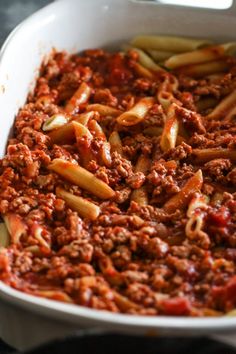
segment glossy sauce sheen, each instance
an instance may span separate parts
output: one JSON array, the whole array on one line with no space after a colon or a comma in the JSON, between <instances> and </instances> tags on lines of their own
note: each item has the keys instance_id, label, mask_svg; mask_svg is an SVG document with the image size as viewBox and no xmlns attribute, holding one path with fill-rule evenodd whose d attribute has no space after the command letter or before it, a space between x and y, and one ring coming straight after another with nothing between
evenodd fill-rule
<instances>
[{"instance_id":1,"label":"glossy sauce sheen","mask_svg":"<svg viewBox=\"0 0 236 354\"><path fill-rule=\"evenodd\" d=\"M65 53L54 53L48 63L42 67L35 91L17 116L14 128L14 137L9 140L6 156L0 161L0 210L2 217L9 214L16 226L11 233L11 244L0 252L0 279L11 286L27 293L98 309L139 315L218 316L232 310L236 305L236 231L235 216L236 168L234 159L225 158L205 159L201 164L194 154L194 149L224 148L236 150L236 129L234 121L208 120L204 118L211 110L196 113L196 104L201 98L208 97L220 100L232 91L236 84L236 68L234 60L230 58L229 71L213 83L206 79L192 79L176 72L180 84L175 96L182 105L176 114L187 134L175 147L163 153L160 147L160 137L144 133L147 128L163 128L165 117L164 111L156 99L158 89L167 73L153 73L153 78L142 78L134 68L138 57L132 51L126 55L118 53L109 53L99 50L87 50L80 55L69 56ZM122 155L115 151L111 153L110 165L101 158L101 150L104 143L104 136L96 137L92 129L93 140L83 138L77 142L71 128L66 141L53 143L51 137L42 130L43 123L53 115L64 111L64 107L83 81L93 89L88 102L81 104L69 119L75 119L78 114L85 112L88 104L103 104L125 112L143 97L154 97L155 101L142 122L130 127L119 125L114 116L95 113L95 119L103 129L107 140L113 131L118 131L122 142ZM57 158L80 164L115 191L115 196L104 200L67 181L49 168L51 161ZM202 238L187 238L185 230L187 219L187 205L199 190L210 200L203 212L203 231L209 242L203 242ZM101 212L95 220L83 219L56 195L56 186L99 205ZM204 182L197 184L192 193L182 191L183 207L176 208L168 201L183 189L186 183L201 168ZM142 206L131 200L131 192L143 186L147 189L148 204ZM141 154L151 160L147 173L135 172L136 161ZM182 108L192 111L190 116Z\"/></svg>"}]
</instances>

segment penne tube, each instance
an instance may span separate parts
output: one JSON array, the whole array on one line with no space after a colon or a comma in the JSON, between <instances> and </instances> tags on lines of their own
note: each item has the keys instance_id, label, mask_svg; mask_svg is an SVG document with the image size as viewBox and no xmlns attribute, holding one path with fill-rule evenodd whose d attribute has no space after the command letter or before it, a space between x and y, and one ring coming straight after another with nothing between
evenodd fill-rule
<instances>
[{"instance_id":1,"label":"penne tube","mask_svg":"<svg viewBox=\"0 0 236 354\"><path fill-rule=\"evenodd\" d=\"M12 213L8 213L3 216L4 221L11 238L11 242L14 244L16 244L20 242L21 237L25 235L27 232L27 227L25 223L19 215Z\"/></svg>"},{"instance_id":2,"label":"penne tube","mask_svg":"<svg viewBox=\"0 0 236 354\"><path fill-rule=\"evenodd\" d=\"M9 246L10 242L10 235L7 228L5 223L0 223L0 247L5 247Z\"/></svg>"},{"instance_id":3,"label":"penne tube","mask_svg":"<svg viewBox=\"0 0 236 354\"><path fill-rule=\"evenodd\" d=\"M148 195L146 186L141 186L141 187L132 191L131 197L131 201L133 201L142 206L148 205ZM147 156L143 155L141 155L138 159L138 160L134 169L134 172L141 172L145 174L146 174L150 167L151 161L150 163L150 159Z\"/></svg>"},{"instance_id":4,"label":"penne tube","mask_svg":"<svg viewBox=\"0 0 236 354\"><path fill-rule=\"evenodd\" d=\"M232 92L227 96L215 107L211 113L206 116L207 119L213 119L220 118L224 118L231 109L236 106L236 90L235 90Z\"/></svg>"},{"instance_id":5,"label":"penne tube","mask_svg":"<svg viewBox=\"0 0 236 354\"><path fill-rule=\"evenodd\" d=\"M101 256L98 262L99 268L100 268L102 273L105 277L108 282L113 285L117 285L118 286L123 284L124 282L124 280L122 276L115 268L112 262L111 258L104 254L103 254L102 258Z\"/></svg>"},{"instance_id":6,"label":"penne tube","mask_svg":"<svg viewBox=\"0 0 236 354\"><path fill-rule=\"evenodd\" d=\"M148 69L141 65L141 64L137 62L133 64L133 68L138 76L143 77L148 79L152 79L154 78L154 74Z\"/></svg>"},{"instance_id":7,"label":"penne tube","mask_svg":"<svg viewBox=\"0 0 236 354\"><path fill-rule=\"evenodd\" d=\"M43 230L41 226L39 225L36 226L36 225L32 228L32 232L34 239L38 242L39 246L45 248L43 249L51 250L51 248L47 241L43 238L42 234Z\"/></svg>"},{"instance_id":8,"label":"penne tube","mask_svg":"<svg viewBox=\"0 0 236 354\"><path fill-rule=\"evenodd\" d=\"M88 128L81 124L75 121L71 121L74 129L75 137L76 135L77 148L80 154L81 161L82 165L86 168L91 160L94 159L93 152L92 154L91 147L91 142L93 138L93 136L88 129ZM83 140L80 139L83 138Z\"/></svg>"},{"instance_id":9,"label":"penne tube","mask_svg":"<svg viewBox=\"0 0 236 354\"><path fill-rule=\"evenodd\" d=\"M160 62L167 60L167 59L176 54L177 53L167 51L163 51L150 49L146 49L146 50L148 53L155 61Z\"/></svg>"},{"instance_id":10,"label":"penne tube","mask_svg":"<svg viewBox=\"0 0 236 354\"><path fill-rule=\"evenodd\" d=\"M129 46L126 48L135 52L138 54L139 63L144 67L150 70L155 71L164 71L164 69L155 63L151 57L142 50L141 49Z\"/></svg>"},{"instance_id":11,"label":"penne tube","mask_svg":"<svg viewBox=\"0 0 236 354\"><path fill-rule=\"evenodd\" d=\"M63 199L70 208L78 213L80 217L86 218L91 220L95 220L99 215L100 214L100 210L99 206L98 206L84 198L80 197L68 192L61 188L56 188L56 193L57 197Z\"/></svg>"},{"instance_id":12,"label":"penne tube","mask_svg":"<svg viewBox=\"0 0 236 354\"><path fill-rule=\"evenodd\" d=\"M202 249L208 249L210 245L210 239L207 233L203 231L204 225L204 214L202 213L197 213L199 214L192 215L188 220L186 224L185 231L187 238L200 244Z\"/></svg>"},{"instance_id":13,"label":"penne tube","mask_svg":"<svg viewBox=\"0 0 236 354\"><path fill-rule=\"evenodd\" d=\"M130 300L126 297L122 295L114 290L112 290L113 297L114 301L118 307L122 312L130 311L132 308L132 310L136 310L140 309L140 305L139 305L134 302Z\"/></svg>"},{"instance_id":14,"label":"penne tube","mask_svg":"<svg viewBox=\"0 0 236 354\"><path fill-rule=\"evenodd\" d=\"M146 174L150 167L150 163L151 163L149 158L147 156L143 155L141 155L138 159L138 160L134 169L134 172L141 172L145 174Z\"/></svg>"},{"instance_id":15,"label":"penne tube","mask_svg":"<svg viewBox=\"0 0 236 354\"><path fill-rule=\"evenodd\" d=\"M214 46L201 49L185 53L175 55L166 60L164 64L168 69L175 69L179 67L195 64L199 64L204 63L211 61L213 61L223 57L225 54L226 56L226 51L223 45L217 45L219 46Z\"/></svg>"},{"instance_id":16,"label":"penne tube","mask_svg":"<svg viewBox=\"0 0 236 354\"><path fill-rule=\"evenodd\" d=\"M74 130L77 142L79 142L79 139L83 137L87 137L90 141L91 139L92 141L93 137L88 128L81 124L75 121L72 121L72 123Z\"/></svg>"},{"instance_id":17,"label":"penne tube","mask_svg":"<svg viewBox=\"0 0 236 354\"><path fill-rule=\"evenodd\" d=\"M151 126L149 127L145 129L144 129L143 133L147 135L152 137L155 136L160 136L162 134L163 128L161 127Z\"/></svg>"},{"instance_id":18,"label":"penne tube","mask_svg":"<svg viewBox=\"0 0 236 354\"><path fill-rule=\"evenodd\" d=\"M105 166L110 167L112 163L111 154L111 148L110 143L105 141L102 146L100 151L102 162Z\"/></svg>"},{"instance_id":19,"label":"penne tube","mask_svg":"<svg viewBox=\"0 0 236 354\"><path fill-rule=\"evenodd\" d=\"M91 87L87 84L87 83L83 82L81 84L74 94L70 99L66 105L65 107L65 111L68 113L72 114L78 109L80 105L85 103L88 101L92 91Z\"/></svg>"},{"instance_id":20,"label":"penne tube","mask_svg":"<svg viewBox=\"0 0 236 354\"><path fill-rule=\"evenodd\" d=\"M188 206L187 215L188 218L190 218L196 211L198 209L204 210L208 208L209 198L207 196L200 193L197 194L197 195L192 198Z\"/></svg>"},{"instance_id":21,"label":"penne tube","mask_svg":"<svg viewBox=\"0 0 236 354\"><path fill-rule=\"evenodd\" d=\"M214 61L201 64L196 64L183 67L178 70L178 74L183 74L190 77L199 78L207 76L207 75L216 73L220 72L224 72L228 69L228 65L226 61L220 60L222 61Z\"/></svg>"},{"instance_id":22,"label":"penne tube","mask_svg":"<svg viewBox=\"0 0 236 354\"><path fill-rule=\"evenodd\" d=\"M160 145L163 152L165 152L169 150L170 149L175 147L178 134L179 124L177 118L175 114L175 106L171 105L168 109L167 115L165 123L161 137Z\"/></svg>"},{"instance_id":23,"label":"penne tube","mask_svg":"<svg viewBox=\"0 0 236 354\"><path fill-rule=\"evenodd\" d=\"M109 138L109 142L111 147L111 152L115 152L115 151L119 153L122 157L123 155L122 142L120 138L119 133L117 131L113 131L110 136Z\"/></svg>"},{"instance_id":24,"label":"penne tube","mask_svg":"<svg viewBox=\"0 0 236 354\"><path fill-rule=\"evenodd\" d=\"M228 113L223 120L223 121L228 122L232 121L236 116L236 106L232 108Z\"/></svg>"},{"instance_id":25,"label":"penne tube","mask_svg":"<svg viewBox=\"0 0 236 354\"><path fill-rule=\"evenodd\" d=\"M202 98L197 102L196 103L197 112L201 112L210 108L212 108L216 106L218 102L218 100L214 97L206 97Z\"/></svg>"},{"instance_id":26,"label":"penne tube","mask_svg":"<svg viewBox=\"0 0 236 354\"><path fill-rule=\"evenodd\" d=\"M208 40L202 39L189 38L169 36L161 36L145 35L141 35L134 38L131 42L133 46L144 49L152 49L171 52L180 53L185 52L192 51L205 46L206 46L212 43Z\"/></svg>"},{"instance_id":27,"label":"penne tube","mask_svg":"<svg viewBox=\"0 0 236 354\"><path fill-rule=\"evenodd\" d=\"M54 144L61 143L61 144L66 143L71 143L75 137L75 130L73 125L71 121L63 126L50 132L49 132L48 136L51 138L51 142ZM73 121L73 122L77 122L83 125L86 125L90 119L94 117L94 113L92 110L91 112L87 112L80 115L76 117Z\"/></svg>"},{"instance_id":28,"label":"penne tube","mask_svg":"<svg viewBox=\"0 0 236 354\"><path fill-rule=\"evenodd\" d=\"M158 102L160 103L164 110L165 111L169 108L172 103L176 103L179 102L175 98L171 92L164 91L160 91L159 93L158 91L157 98Z\"/></svg>"},{"instance_id":29,"label":"penne tube","mask_svg":"<svg viewBox=\"0 0 236 354\"><path fill-rule=\"evenodd\" d=\"M121 125L128 126L132 126L137 124L144 120L146 115L151 107L153 106L154 102L154 98L152 97L146 97L141 99L140 99L130 110L123 113L117 118L117 122Z\"/></svg>"},{"instance_id":30,"label":"penne tube","mask_svg":"<svg viewBox=\"0 0 236 354\"><path fill-rule=\"evenodd\" d=\"M158 92L159 91L172 92L176 92L178 88L179 84L178 79L173 75L169 73L165 73L164 79L162 83L160 84Z\"/></svg>"},{"instance_id":31,"label":"penne tube","mask_svg":"<svg viewBox=\"0 0 236 354\"><path fill-rule=\"evenodd\" d=\"M225 314L225 316L230 317L236 317L236 309L234 309L230 311Z\"/></svg>"},{"instance_id":32,"label":"penne tube","mask_svg":"<svg viewBox=\"0 0 236 354\"><path fill-rule=\"evenodd\" d=\"M93 131L94 136L105 141L106 141L106 137L104 133L102 128L96 120L91 120L88 125L89 128L92 133Z\"/></svg>"},{"instance_id":33,"label":"penne tube","mask_svg":"<svg viewBox=\"0 0 236 354\"><path fill-rule=\"evenodd\" d=\"M131 201L133 201L140 205L140 206L144 206L148 205L148 197L147 190L146 186L143 186L137 189L132 191L131 197Z\"/></svg>"},{"instance_id":34,"label":"penne tube","mask_svg":"<svg viewBox=\"0 0 236 354\"><path fill-rule=\"evenodd\" d=\"M119 110L112 107L100 104L91 104L86 107L87 112L88 111L95 111L99 113L100 115L105 116L110 116L115 117L121 114L123 112Z\"/></svg>"},{"instance_id":35,"label":"penne tube","mask_svg":"<svg viewBox=\"0 0 236 354\"><path fill-rule=\"evenodd\" d=\"M175 195L167 201L164 205L164 210L169 213L172 213L178 210L184 209L187 205L193 194L201 190L202 184L203 184L203 180L202 171L199 169L186 183L182 189Z\"/></svg>"},{"instance_id":36,"label":"penne tube","mask_svg":"<svg viewBox=\"0 0 236 354\"><path fill-rule=\"evenodd\" d=\"M80 166L64 160L58 158L53 160L52 163L47 167L51 170L57 173L62 177L72 183L102 199L106 199L114 197L115 193L107 184L93 175L92 173Z\"/></svg>"},{"instance_id":37,"label":"penne tube","mask_svg":"<svg viewBox=\"0 0 236 354\"><path fill-rule=\"evenodd\" d=\"M81 124L86 126L91 119L95 119L97 115L98 114L94 111L88 111L90 112L86 112L75 116L76 117L72 120L75 121Z\"/></svg>"},{"instance_id":38,"label":"penne tube","mask_svg":"<svg viewBox=\"0 0 236 354\"><path fill-rule=\"evenodd\" d=\"M42 127L42 130L45 131L50 131L58 128L68 123L68 118L63 114L59 114L61 113L54 115L45 121L45 122Z\"/></svg>"},{"instance_id":39,"label":"penne tube","mask_svg":"<svg viewBox=\"0 0 236 354\"><path fill-rule=\"evenodd\" d=\"M58 301L62 301L63 302L72 304L73 302L72 298L64 292L59 290L37 290L33 292L34 295L45 298Z\"/></svg>"},{"instance_id":40,"label":"penne tube","mask_svg":"<svg viewBox=\"0 0 236 354\"><path fill-rule=\"evenodd\" d=\"M222 158L225 159L229 159L233 161L234 162L236 162L236 150L226 149L228 148L223 148L219 147L219 148L197 149L193 149L192 152L192 153L194 160L198 163L202 163L210 161L214 159Z\"/></svg>"},{"instance_id":41,"label":"penne tube","mask_svg":"<svg viewBox=\"0 0 236 354\"><path fill-rule=\"evenodd\" d=\"M226 53L226 54L231 55L235 55L236 51L236 42L231 42L222 44L221 45L224 49Z\"/></svg>"}]
</instances>

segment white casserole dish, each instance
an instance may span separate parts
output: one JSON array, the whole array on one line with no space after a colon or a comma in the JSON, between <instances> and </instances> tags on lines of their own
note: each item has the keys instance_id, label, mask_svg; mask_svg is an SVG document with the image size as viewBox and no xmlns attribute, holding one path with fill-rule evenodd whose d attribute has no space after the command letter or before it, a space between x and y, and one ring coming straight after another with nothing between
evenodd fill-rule
<instances>
[{"instance_id":1,"label":"white casserole dish","mask_svg":"<svg viewBox=\"0 0 236 354\"><path fill-rule=\"evenodd\" d=\"M20 106L24 104L28 93L34 82L41 62L54 46L58 50L64 49L71 52L93 47L116 47L134 35L144 33L150 33L184 35L209 38L220 41L226 40L230 41L234 39L234 30L236 23L236 1L231 9L222 11L162 5L148 1L114 0L60 0L49 5L32 16L15 29L4 44L0 57L0 102L1 128L0 155L4 155L8 137L16 114ZM92 328L99 332L100 330L126 332L138 334L167 335L200 335L231 334L236 331L236 318L206 318L140 317L109 313L34 297L14 290L0 282L0 336L10 344L20 349L27 349L49 340L76 332L83 335L81 328Z\"/></svg>"}]
</instances>

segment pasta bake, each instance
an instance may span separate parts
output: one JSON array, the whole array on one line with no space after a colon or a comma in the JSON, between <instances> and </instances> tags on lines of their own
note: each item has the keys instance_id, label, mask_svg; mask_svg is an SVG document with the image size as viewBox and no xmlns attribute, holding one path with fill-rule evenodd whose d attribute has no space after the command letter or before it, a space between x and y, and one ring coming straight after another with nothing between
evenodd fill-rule
<instances>
[{"instance_id":1,"label":"pasta bake","mask_svg":"<svg viewBox=\"0 0 236 354\"><path fill-rule=\"evenodd\" d=\"M234 43L216 44L206 40L161 36L142 36L134 38L118 52L109 52L102 49L90 49L78 54L54 51L47 62L42 64L34 92L30 93L26 104L18 112L5 157L0 162L0 280L18 290L38 296L97 309L127 314L181 316L212 316L233 315L236 302L236 60L233 55L236 48Z\"/></svg>"}]
</instances>

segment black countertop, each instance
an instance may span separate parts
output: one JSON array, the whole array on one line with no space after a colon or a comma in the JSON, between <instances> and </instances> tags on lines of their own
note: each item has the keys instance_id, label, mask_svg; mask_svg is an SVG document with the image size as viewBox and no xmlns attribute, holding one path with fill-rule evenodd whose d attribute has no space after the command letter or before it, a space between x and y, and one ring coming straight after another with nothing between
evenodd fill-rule
<instances>
[{"instance_id":1,"label":"black countertop","mask_svg":"<svg viewBox=\"0 0 236 354\"><path fill-rule=\"evenodd\" d=\"M127 336L111 335L103 336L85 337L80 339L74 338L68 338L67 340L56 342L35 350L31 353L40 354L57 354L68 353L66 354L84 353L88 354L92 353L115 354L121 353L150 354L181 354L185 353L198 354L236 354L236 350L215 341L209 340L205 338L190 339L182 338L147 338ZM14 27L33 12L51 2L47 0L0 0L0 44L2 44L7 36ZM12 353L16 353L16 351L0 341L0 354Z\"/></svg>"}]
</instances>

